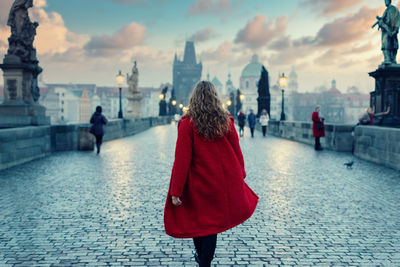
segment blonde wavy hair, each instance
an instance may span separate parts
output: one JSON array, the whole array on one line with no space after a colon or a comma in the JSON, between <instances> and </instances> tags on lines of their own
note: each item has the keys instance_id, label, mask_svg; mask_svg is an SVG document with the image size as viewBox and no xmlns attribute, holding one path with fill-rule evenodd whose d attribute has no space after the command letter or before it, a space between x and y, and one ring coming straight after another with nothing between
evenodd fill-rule
<instances>
[{"instance_id":1,"label":"blonde wavy hair","mask_svg":"<svg viewBox=\"0 0 400 267\"><path fill-rule=\"evenodd\" d=\"M189 100L189 109L187 113L194 125L197 133L201 134L207 139L213 139L224 136L230 129L230 116L229 111L225 110L219 97L214 85L208 81L200 81L195 86Z\"/></svg>"}]
</instances>

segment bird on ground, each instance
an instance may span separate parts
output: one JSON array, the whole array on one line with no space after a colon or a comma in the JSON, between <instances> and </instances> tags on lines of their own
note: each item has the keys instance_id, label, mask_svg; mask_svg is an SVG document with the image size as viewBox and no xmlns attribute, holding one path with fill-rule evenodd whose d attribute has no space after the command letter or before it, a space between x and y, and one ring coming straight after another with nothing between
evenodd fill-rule
<instances>
[{"instance_id":1,"label":"bird on ground","mask_svg":"<svg viewBox=\"0 0 400 267\"><path fill-rule=\"evenodd\" d=\"M354 163L354 161L349 162L343 164L349 169L352 169L352 167Z\"/></svg>"}]
</instances>

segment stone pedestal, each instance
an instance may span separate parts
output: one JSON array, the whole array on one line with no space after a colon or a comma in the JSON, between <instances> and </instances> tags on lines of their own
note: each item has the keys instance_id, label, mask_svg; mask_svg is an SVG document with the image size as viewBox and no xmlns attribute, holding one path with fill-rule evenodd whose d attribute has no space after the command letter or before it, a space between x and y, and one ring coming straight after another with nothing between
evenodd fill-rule
<instances>
[{"instance_id":1,"label":"stone pedestal","mask_svg":"<svg viewBox=\"0 0 400 267\"><path fill-rule=\"evenodd\" d=\"M37 125L50 125L50 118L45 116L45 107L42 106L36 103L33 96L32 91L33 86L36 86L35 82L35 78L33 74L35 70L33 66L29 64L17 63L6 63L0 65L3 71L4 83L4 102L0 106L0 128L8 128Z\"/></svg>"},{"instance_id":2,"label":"stone pedestal","mask_svg":"<svg viewBox=\"0 0 400 267\"><path fill-rule=\"evenodd\" d=\"M370 72L369 75L375 79L375 91L370 93L370 103L375 109L375 113L385 112L390 105L390 113L382 118L379 124L381 125L390 126L400 127L400 65L396 64L394 65L381 65L375 72Z\"/></svg>"},{"instance_id":3,"label":"stone pedestal","mask_svg":"<svg viewBox=\"0 0 400 267\"><path fill-rule=\"evenodd\" d=\"M140 92L136 92L132 93L127 97L128 99L128 104L126 118L138 118L142 117L142 113L141 108L142 97Z\"/></svg>"}]
</instances>

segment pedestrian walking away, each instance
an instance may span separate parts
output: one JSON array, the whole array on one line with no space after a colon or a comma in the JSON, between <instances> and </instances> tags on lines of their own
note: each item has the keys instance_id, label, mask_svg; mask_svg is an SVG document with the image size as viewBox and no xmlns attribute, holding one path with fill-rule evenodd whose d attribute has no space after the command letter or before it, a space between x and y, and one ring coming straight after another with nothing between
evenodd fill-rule
<instances>
[{"instance_id":1,"label":"pedestrian walking away","mask_svg":"<svg viewBox=\"0 0 400 267\"><path fill-rule=\"evenodd\" d=\"M245 115L242 110L241 112L240 110L238 117L239 132L239 136L242 137L244 136L244 129L246 116Z\"/></svg>"},{"instance_id":2,"label":"pedestrian walking away","mask_svg":"<svg viewBox=\"0 0 400 267\"><path fill-rule=\"evenodd\" d=\"M251 137L254 138L254 131L256 123L256 116L253 111L254 110L250 109L250 114L248 116L248 120L249 126L251 133Z\"/></svg>"},{"instance_id":3,"label":"pedestrian walking away","mask_svg":"<svg viewBox=\"0 0 400 267\"><path fill-rule=\"evenodd\" d=\"M314 112L312 113L313 129L313 137L315 137L315 150L320 151L318 150L323 150L323 149L320 142L320 138L325 136L325 128L324 119L320 114L320 109L321 109L319 105L317 105Z\"/></svg>"},{"instance_id":4,"label":"pedestrian walking away","mask_svg":"<svg viewBox=\"0 0 400 267\"><path fill-rule=\"evenodd\" d=\"M202 267L209 267L214 257L218 234L234 227L244 222L253 214L259 198L244 181L246 175L243 157L233 119L224 108L213 84L207 81L200 81L195 87L190 98L188 111L181 119L178 124L178 135L176 144L175 157L164 213L164 223L166 234L176 238L193 238L195 250L194 259Z\"/></svg>"},{"instance_id":5,"label":"pedestrian walking away","mask_svg":"<svg viewBox=\"0 0 400 267\"><path fill-rule=\"evenodd\" d=\"M260 117L260 122L262 129L263 137L265 137L266 136L267 128L269 120L269 114L268 114L266 109L263 109L262 111L262 115Z\"/></svg>"},{"instance_id":6,"label":"pedestrian walking away","mask_svg":"<svg viewBox=\"0 0 400 267\"><path fill-rule=\"evenodd\" d=\"M100 153L100 149L102 142L104 134L103 124L104 125L106 125L108 121L107 120L103 114L102 116L102 108L101 106L97 106L95 111L90 120L90 122L92 125L90 129L90 133L94 135L96 139L96 143L97 153L98 155Z\"/></svg>"}]
</instances>

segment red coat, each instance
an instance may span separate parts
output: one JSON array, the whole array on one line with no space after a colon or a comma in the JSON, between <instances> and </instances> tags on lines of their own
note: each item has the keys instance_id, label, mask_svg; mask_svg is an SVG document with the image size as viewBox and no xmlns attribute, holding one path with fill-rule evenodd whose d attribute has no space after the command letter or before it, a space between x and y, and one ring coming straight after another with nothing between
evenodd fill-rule
<instances>
[{"instance_id":1,"label":"red coat","mask_svg":"<svg viewBox=\"0 0 400 267\"><path fill-rule=\"evenodd\" d=\"M325 125L323 121L319 118L319 116L318 112L314 111L312 114L313 128L313 137L324 137L325 135ZM317 127L317 123L323 123L323 127L320 131Z\"/></svg>"},{"instance_id":2,"label":"red coat","mask_svg":"<svg viewBox=\"0 0 400 267\"><path fill-rule=\"evenodd\" d=\"M248 186L244 181L246 175L243 156L240 148L238 136L234 125L233 118L231 118L231 131L224 136L213 141L207 140L196 132L192 121L187 117L178 122L178 135L175 154L175 159L172 171L170 185L165 207L164 216L165 231L168 235L179 238L190 238L220 233L244 222L253 214L259 198ZM180 196L182 203L181 207L172 205L171 196Z\"/></svg>"}]
</instances>

